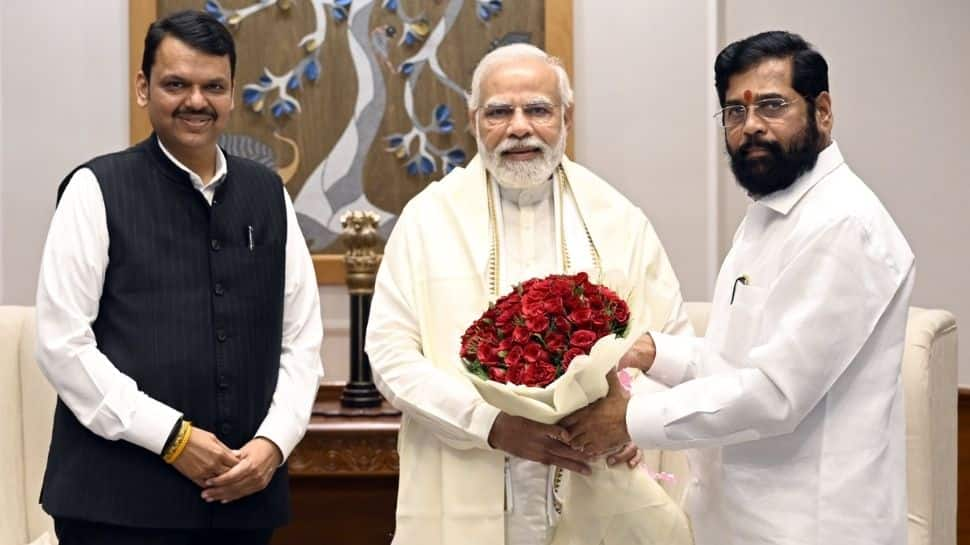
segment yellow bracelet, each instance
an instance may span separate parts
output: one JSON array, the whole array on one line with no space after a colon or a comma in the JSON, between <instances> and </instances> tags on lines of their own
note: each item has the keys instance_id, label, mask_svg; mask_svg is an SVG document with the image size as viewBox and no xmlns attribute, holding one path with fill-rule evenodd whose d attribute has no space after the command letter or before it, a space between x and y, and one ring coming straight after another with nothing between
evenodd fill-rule
<instances>
[{"instance_id":1,"label":"yellow bracelet","mask_svg":"<svg viewBox=\"0 0 970 545\"><path fill-rule=\"evenodd\" d=\"M173 444L169 450L163 454L163 459L166 463L171 464L175 462L180 456L188 444L192 429L191 421L183 421L182 425Z\"/></svg>"}]
</instances>

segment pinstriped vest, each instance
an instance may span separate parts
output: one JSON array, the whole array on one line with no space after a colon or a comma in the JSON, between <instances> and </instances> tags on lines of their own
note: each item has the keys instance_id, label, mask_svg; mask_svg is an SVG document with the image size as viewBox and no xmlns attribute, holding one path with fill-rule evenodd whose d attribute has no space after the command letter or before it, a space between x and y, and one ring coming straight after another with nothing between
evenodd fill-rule
<instances>
[{"instance_id":1,"label":"pinstriped vest","mask_svg":"<svg viewBox=\"0 0 970 545\"><path fill-rule=\"evenodd\" d=\"M146 394L182 412L196 426L211 432L231 448L239 448L252 438L267 413L277 381L281 349L286 221L282 184L274 172L251 161L227 155L228 176L217 190L211 208L186 175L163 154L154 135L128 150L96 158L83 166L94 171L103 194L109 238L109 257L98 314L93 326L99 349ZM253 528L281 526L290 517L286 468L279 468L268 487L261 492L225 505L202 501L199 488L155 454L128 442L105 440L86 429L59 399L55 414L51 447L41 498L45 510L53 516L148 528ZM59 187L60 196L74 172Z\"/></svg>"}]
</instances>

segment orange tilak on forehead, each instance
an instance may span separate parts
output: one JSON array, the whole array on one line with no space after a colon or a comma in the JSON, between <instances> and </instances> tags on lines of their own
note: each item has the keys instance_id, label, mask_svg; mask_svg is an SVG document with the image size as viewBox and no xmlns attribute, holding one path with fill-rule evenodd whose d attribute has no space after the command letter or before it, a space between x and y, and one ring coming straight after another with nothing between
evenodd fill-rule
<instances>
[{"instance_id":1,"label":"orange tilak on forehead","mask_svg":"<svg viewBox=\"0 0 970 545\"><path fill-rule=\"evenodd\" d=\"M753 96L751 91L749 90L745 90L743 96L746 103L750 104Z\"/></svg>"}]
</instances>

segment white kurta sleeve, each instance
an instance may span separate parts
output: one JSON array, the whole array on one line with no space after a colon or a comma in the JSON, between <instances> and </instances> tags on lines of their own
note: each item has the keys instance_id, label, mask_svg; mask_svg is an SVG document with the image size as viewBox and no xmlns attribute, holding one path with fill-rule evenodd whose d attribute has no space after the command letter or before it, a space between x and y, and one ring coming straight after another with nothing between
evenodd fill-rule
<instances>
[{"instance_id":1,"label":"white kurta sleeve","mask_svg":"<svg viewBox=\"0 0 970 545\"><path fill-rule=\"evenodd\" d=\"M697 377L664 392L633 396L625 418L632 438L640 447L674 449L727 445L791 432L823 397L856 356L912 271L912 256L894 256L874 241L865 225L853 217L833 223L813 239L786 266L764 293L763 303L746 311L760 314L765 333L743 354L741 368L728 368L715 352L705 349L684 351L697 369ZM730 320L742 309L732 306ZM746 333L741 329L729 330L729 335Z\"/></svg>"},{"instance_id":2,"label":"white kurta sleeve","mask_svg":"<svg viewBox=\"0 0 970 545\"><path fill-rule=\"evenodd\" d=\"M91 170L84 168L75 173L63 194L52 220L41 263L36 301L37 331L36 356L41 369L64 403L87 429L106 439L128 441L159 454L181 413L141 392L134 380L120 371L98 348L92 325L98 314L105 273L108 263L109 240L104 203L97 179Z\"/></svg>"},{"instance_id":3,"label":"white kurta sleeve","mask_svg":"<svg viewBox=\"0 0 970 545\"><path fill-rule=\"evenodd\" d=\"M284 191L287 220L287 238L285 253L285 281L280 366L277 384L268 413L255 434L270 440L281 450L284 461L303 437L310 419L312 408L323 372L320 355L323 332L322 328L318 286L313 265L290 198Z\"/></svg>"},{"instance_id":4,"label":"white kurta sleeve","mask_svg":"<svg viewBox=\"0 0 970 545\"><path fill-rule=\"evenodd\" d=\"M493 423L500 411L486 402L460 378L437 367L423 355L421 333L414 298L414 277L409 264L414 255L409 249L409 218L405 210L387 243L383 260L377 276L367 330L366 347L377 387L390 403L410 418L420 421L445 443L455 448L489 448L488 437Z\"/></svg>"}]
</instances>

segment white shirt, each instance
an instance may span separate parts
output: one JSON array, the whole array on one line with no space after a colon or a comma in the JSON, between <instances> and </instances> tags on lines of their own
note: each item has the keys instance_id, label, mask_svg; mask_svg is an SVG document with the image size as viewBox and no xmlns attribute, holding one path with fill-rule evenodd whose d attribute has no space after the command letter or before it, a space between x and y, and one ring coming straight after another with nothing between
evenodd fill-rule
<instances>
[{"instance_id":1,"label":"white shirt","mask_svg":"<svg viewBox=\"0 0 970 545\"><path fill-rule=\"evenodd\" d=\"M143 393L132 379L118 370L99 348L91 326L97 316L108 259L109 240L104 203L98 181L91 169L83 168L74 174L62 197L53 217L43 255L37 291L37 358L41 368L63 401L83 425L96 434L110 440L125 440L159 454L181 413ZM319 356L322 339L322 330L318 291L313 266L290 199L284 190L287 219L283 324L279 377L269 411L255 434L273 441L286 459L305 433L323 369ZM227 163L222 151L217 148L216 174L208 184L172 156L159 141L160 148L174 164L189 174L194 187L211 203L216 189L225 179Z\"/></svg>"},{"instance_id":2,"label":"white shirt","mask_svg":"<svg viewBox=\"0 0 970 545\"><path fill-rule=\"evenodd\" d=\"M821 152L815 167L788 188L751 203L718 276L706 337L693 339L654 333L658 356L648 374L676 387L658 394L633 396L626 417L632 438L641 448L702 449L690 458L695 479L687 502L697 545L817 544L906 544L905 440L900 369L909 300L913 284L914 258L910 248L882 204L845 163L835 142Z\"/></svg>"},{"instance_id":3,"label":"white shirt","mask_svg":"<svg viewBox=\"0 0 970 545\"><path fill-rule=\"evenodd\" d=\"M522 189L502 187L497 184L500 204L496 209L501 218L500 232L502 279L514 284L563 271L558 253L555 205L557 201L553 195L554 182L552 178L536 186ZM553 521L550 515L549 485L552 473L547 465L509 455L506 508L506 545L545 545L548 541Z\"/></svg>"}]
</instances>

